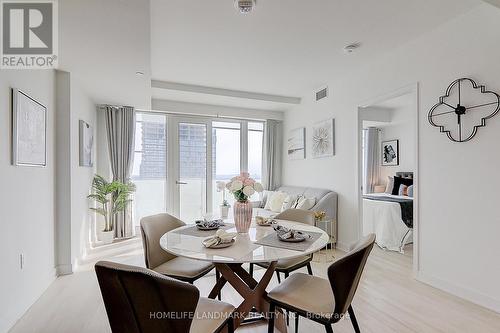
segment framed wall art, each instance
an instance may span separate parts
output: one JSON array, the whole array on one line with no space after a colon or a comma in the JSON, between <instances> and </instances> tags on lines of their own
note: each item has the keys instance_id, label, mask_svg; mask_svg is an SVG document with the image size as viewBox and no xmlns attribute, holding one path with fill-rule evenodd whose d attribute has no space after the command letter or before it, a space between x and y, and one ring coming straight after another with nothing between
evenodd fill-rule
<instances>
[{"instance_id":1,"label":"framed wall art","mask_svg":"<svg viewBox=\"0 0 500 333\"><path fill-rule=\"evenodd\" d=\"M12 164L19 166L26 166L43 167L47 166L47 108L42 104L19 89L12 88L12 132L13 136L12 145Z\"/></svg>"}]
</instances>

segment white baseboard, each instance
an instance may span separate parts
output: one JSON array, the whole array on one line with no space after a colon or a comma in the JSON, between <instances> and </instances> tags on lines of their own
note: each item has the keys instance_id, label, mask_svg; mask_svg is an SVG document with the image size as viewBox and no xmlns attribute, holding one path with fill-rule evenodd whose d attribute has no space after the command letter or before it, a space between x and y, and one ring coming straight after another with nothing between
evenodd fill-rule
<instances>
[{"instance_id":1,"label":"white baseboard","mask_svg":"<svg viewBox=\"0 0 500 333\"><path fill-rule=\"evenodd\" d=\"M416 280L461 298L491 310L495 312L500 313L500 300L493 298L489 296L459 285L429 275L419 271L415 276Z\"/></svg>"},{"instance_id":2,"label":"white baseboard","mask_svg":"<svg viewBox=\"0 0 500 333\"><path fill-rule=\"evenodd\" d=\"M71 264L63 264L65 265L60 265L56 266L56 275L58 276L72 274L73 272L73 268Z\"/></svg>"}]
</instances>

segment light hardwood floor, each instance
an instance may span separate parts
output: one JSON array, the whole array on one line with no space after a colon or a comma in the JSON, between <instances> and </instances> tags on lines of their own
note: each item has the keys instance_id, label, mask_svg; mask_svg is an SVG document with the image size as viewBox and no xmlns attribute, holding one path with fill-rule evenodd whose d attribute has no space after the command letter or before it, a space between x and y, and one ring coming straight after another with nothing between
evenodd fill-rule
<instances>
[{"instance_id":1,"label":"light hardwood floor","mask_svg":"<svg viewBox=\"0 0 500 333\"><path fill-rule=\"evenodd\" d=\"M411 247L404 256L397 253L387 252L375 247L369 259L361 282L354 300L353 304L362 332L375 332L380 333L399 332L472 332L477 333L500 332L500 315L476 305L416 281L411 276ZM94 272L91 263L72 275L58 278L12 329L11 333L39 332L56 333L96 332L110 332L109 326ZM113 261L143 266L142 251L138 250L125 255L113 257ZM298 332L325 332L322 326L301 318ZM215 280L214 275L209 275L196 283L203 295L207 295ZM231 287L226 287L223 291L223 299L236 305L241 299ZM267 326L260 323L240 327L237 332L267 332ZM317 258L324 262L313 262L314 274L325 278L327 265L322 258ZM334 326L334 332L353 332L351 324L347 319ZM344 254L339 251L334 251L337 258ZM269 288L277 284L275 276ZM294 332L292 320L288 332ZM262 274L263 270L257 270L256 275Z\"/></svg>"}]
</instances>

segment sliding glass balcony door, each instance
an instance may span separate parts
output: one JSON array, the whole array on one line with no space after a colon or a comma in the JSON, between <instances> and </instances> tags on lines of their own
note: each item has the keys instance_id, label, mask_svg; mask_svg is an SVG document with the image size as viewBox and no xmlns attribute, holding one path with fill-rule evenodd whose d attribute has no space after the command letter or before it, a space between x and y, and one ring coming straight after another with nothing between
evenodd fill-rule
<instances>
[{"instance_id":1,"label":"sliding glass balcony door","mask_svg":"<svg viewBox=\"0 0 500 333\"><path fill-rule=\"evenodd\" d=\"M191 223L198 219L202 218L207 212L208 197L207 184L209 184L209 164L210 158L207 147L209 147L211 142L210 136L208 136L209 124L202 120L198 121L176 118L173 122L177 134L176 141L176 146L174 150L177 155L173 162L175 178L174 191L174 207L177 215L182 220L188 223Z\"/></svg>"},{"instance_id":2,"label":"sliding glass balcony door","mask_svg":"<svg viewBox=\"0 0 500 333\"><path fill-rule=\"evenodd\" d=\"M234 120L203 117L186 117L154 113L137 113L136 137L133 179L137 186L134 201L134 219L137 226L142 217L149 215L165 212L175 215L187 223L191 223L208 215L218 215L220 206L224 199L223 192L217 190L217 182L227 183L231 178L238 175L241 170L248 170L255 179L260 181L262 168L262 151L264 124L260 122L251 122L243 120ZM234 198L226 192L226 199L231 206L234 202ZM258 194L250 199L259 200Z\"/></svg>"}]
</instances>

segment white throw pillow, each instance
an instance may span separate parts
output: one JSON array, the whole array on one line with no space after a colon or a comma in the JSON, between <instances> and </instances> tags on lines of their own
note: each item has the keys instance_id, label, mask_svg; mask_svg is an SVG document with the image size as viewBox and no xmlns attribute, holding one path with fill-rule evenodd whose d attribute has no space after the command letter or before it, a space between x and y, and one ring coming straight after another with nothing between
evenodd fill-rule
<instances>
[{"instance_id":1,"label":"white throw pillow","mask_svg":"<svg viewBox=\"0 0 500 333\"><path fill-rule=\"evenodd\" d=\"M285 211L286 210L291 208L293 203L295 202L296 198L296 196L292 195L288 195L285 199L282 205L281 212Z\"/></svg>"},{"instance_id":2,"label":"white throw pillow","mask_svg":"<svg viewBox=\"0 0 500 333\"><path fill-rule=\"evenodd\" d=\"M283 192L274 192L268 199L266 203L266 207L270 206L269 207L268 209L272 211L277 213L281 212L282 207L285 200L288 195L287 193ZM269 201L269 206L268 204Z\"/></svg>"},{"instance_id":3,"label":"white throw pillow","mask_svg":"<svg viewBox=\"0 0 500 333\"><path fill-rule=\"evenodd\" d=\"M265 190L263 196L263 200L265 204L263 207L264 209L268 210L272 209L270 207L271 201L272 200L270 200L272 196L275 192L276 191L271 191Z\"/></svg>"},{"instance_id":4,"label":"white throw pillow","mask_svg":"<svg viewBox=\"0 0 500 333\"><path fill-rule=\"evenodd\" d=\"M316 198L311 198L301 197L298 202L296 208L298 209L309 210L314 206L316 202Z\"/></svg>"}]
</instances>

